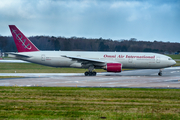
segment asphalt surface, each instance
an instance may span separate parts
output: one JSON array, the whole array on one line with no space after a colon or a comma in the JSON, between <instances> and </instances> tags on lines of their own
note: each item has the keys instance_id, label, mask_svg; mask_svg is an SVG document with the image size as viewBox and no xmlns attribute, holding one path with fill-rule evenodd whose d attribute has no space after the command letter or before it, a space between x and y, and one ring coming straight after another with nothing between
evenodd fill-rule
<instances>
[{"instance_id":1,"label":"asphalt surface","mask_svg":"<svg viewBox=\"0 0 180 120\"><path fill-rule=\"evenodd\" d=\"M52 87L50 86L59 87L118 87L139 88L175 88L180 89L180 67L170 67L172 68L167 68L163 70L163 74L162 76L158 76L159 69L154 69L136 70L124 71L120 73L106 73L108 72L102 73L97 73L97 76L86 76L85 77L83 73L0 73L0 76L22 76L25 78L14 78L0 79L0 86L47 86Z\"/></svg>"}]
</instances>

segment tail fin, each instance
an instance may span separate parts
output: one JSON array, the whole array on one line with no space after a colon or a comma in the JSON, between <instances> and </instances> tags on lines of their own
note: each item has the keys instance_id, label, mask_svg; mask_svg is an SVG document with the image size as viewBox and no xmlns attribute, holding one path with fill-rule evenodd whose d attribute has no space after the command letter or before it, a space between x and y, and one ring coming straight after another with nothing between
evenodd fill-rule
<instances>
[{"instance_id":1,"label":"tail fin","mask_svg":"<svg viewBox=\"0 0 180 120\"><path fill-rule=\"evenodd\" d=\"M17 48L18 52L26 52L39 51L39 50L26 36L14 25L9 25L10 30L12 34L13 38Z\"/></svg>"}]
</instances>

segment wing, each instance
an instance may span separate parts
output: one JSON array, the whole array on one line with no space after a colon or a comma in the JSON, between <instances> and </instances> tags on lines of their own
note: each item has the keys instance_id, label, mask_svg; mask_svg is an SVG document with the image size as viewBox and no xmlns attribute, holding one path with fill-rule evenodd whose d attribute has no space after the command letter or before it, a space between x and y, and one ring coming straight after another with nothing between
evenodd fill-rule
<instances>
[{"instance_id":1,"label":"wing","mask_svg":"<svg viewBox=\"0 0 180 120\"><path fill-rule=\"evenodd\" d=\"M106 65L107 62L105 61L93 59L86 58L78 57L70 56L62 55L62 57L65 57L73 60L79 62L83 64L89 64L97 66L102 66Z\"/></svg>"}]
</instances>

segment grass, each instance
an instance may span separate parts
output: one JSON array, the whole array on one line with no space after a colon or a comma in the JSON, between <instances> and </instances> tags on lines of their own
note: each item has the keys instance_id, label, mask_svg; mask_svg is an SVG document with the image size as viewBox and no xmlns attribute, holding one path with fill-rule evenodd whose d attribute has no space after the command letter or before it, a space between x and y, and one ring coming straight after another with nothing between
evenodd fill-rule
<instances>
[{"instance_id":1,"label":"grass","mask_svg":"<svg viewBox=\"0 0 180 120\"><path fill-rule=\"evenodd\" d=\"M178 55L166 55L172 58L173 59L180 59L180 54Z\"/></svg>"},{"instance_id":2,"label":"grass","mask_svg":"<svg viewBox=\"0 0 180 120\"><path fill-rule=\"evenodd\" d=\"M180 89L158 89L124 88L82 88L60 87L0 87L0 119L45 119L78 120L94 120L105 119L109 120L116 119L120 120L129 119L141 119L145 120L156 119L163 119L167 120L172 119L180 119Z\"/></svg>"},{"instance_id":3,"label":"grass","mask_svg":"<svg viewBox=\"0 0 180 120\"><path fill-rule=\"evenodd\" d=\"M176 61L176 65L174 66L180 66L180 61Z\"/></svg>"}]
</instances>

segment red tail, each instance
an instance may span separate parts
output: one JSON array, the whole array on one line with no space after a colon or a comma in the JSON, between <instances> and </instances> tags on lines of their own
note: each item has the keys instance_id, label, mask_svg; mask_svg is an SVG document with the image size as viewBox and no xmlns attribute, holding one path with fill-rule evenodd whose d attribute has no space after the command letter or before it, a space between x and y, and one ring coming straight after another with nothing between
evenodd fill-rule
<instances>
[{"instance_id":1,"label":"red tail","mask_svg":"<svg viewBox=\"0 0 180 120\"><path fill-rule=\"evenodd\" d=\"M17 48L18 52L26 52L39 51L39 50L26 36L14 25L9 25L10 30L12 34L13 38Z\"/></svg>"}]
</instances>

